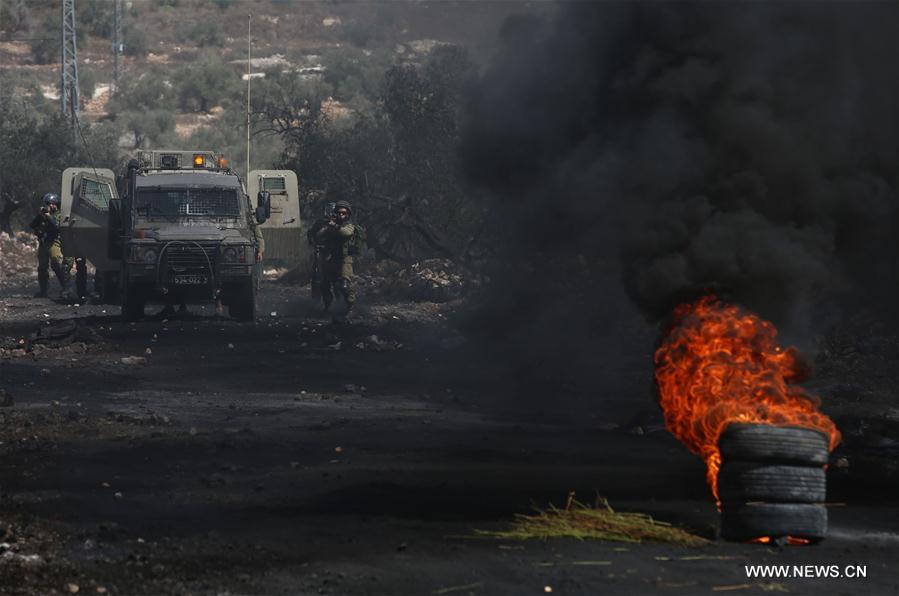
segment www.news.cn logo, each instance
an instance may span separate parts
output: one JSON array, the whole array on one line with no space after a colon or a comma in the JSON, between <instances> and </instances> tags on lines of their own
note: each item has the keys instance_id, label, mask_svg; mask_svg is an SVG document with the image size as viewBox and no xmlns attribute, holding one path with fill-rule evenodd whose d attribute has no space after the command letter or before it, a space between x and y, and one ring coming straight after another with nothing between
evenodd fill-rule
<instances>
[{"instance_id":1,"label":"www.news.cn logo","mask_svg":"<svg viewBox=\"0 0 899 596\"><path fill-rule=\"evenodd\" d=\"M843 566L837 565L745 565L745 570L747 578L867 578L866 565L847 565Z\"/></svg>"}]
</instances>

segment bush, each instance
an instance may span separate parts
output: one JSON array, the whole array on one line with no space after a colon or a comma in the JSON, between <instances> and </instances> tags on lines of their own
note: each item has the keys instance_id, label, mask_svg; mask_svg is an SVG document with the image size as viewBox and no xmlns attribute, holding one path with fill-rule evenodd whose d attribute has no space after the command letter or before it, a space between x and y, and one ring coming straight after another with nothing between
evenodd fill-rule
<instances>
[{"instance_id":1,"label":"bush","mask_svg":"<svg viewBox=\"0 0 899 596\"><path fill-rule=\"evenodd\" d=\"M192 26L188 32L187 37L192 40L200 47L220 47L224 44L225 38L220 27L216 22L210 21L202 21Z\"/></svg>"},{"instance_id":2,"label":"bush","mask_svg":"<svg viewBox=\"0 0 899 596\"><path fill-rule=\"evenodd\" d=\"M36 64L50 64L59 62L61 53L61 41L59 31L59 16L47 15L42 23L41 27L34 33L34 39L30 42L32 55Z\"/></svg>"},{"instance_id":3,"label":"bush","mask_svg":"<svg viewBox=\"0 0 899 596\"><path fill-rule=\"evenodd\" d=\"M182 110L196 112L208 112L210 108L221 103L234 95L239 94L240 80L235 71L227 65L216 55L212 53L207 53L199 58L199 60L178 70L174 76L174 85L176 90L178 105Z\"/></svg>"},{"instance_id":4,"label":"bush","mask_svg":"<svg viewBox=\"0 0 899 596\"><path fill-rule=\"evenodd\" d=\"M149 50L149 41L147 35L143 29L129 25L123 30L124 44L124 53L129 56L142 57L146 56Z\"/></svg>"},{"instance_id":5,"label":"bush","mask_svg":"<svg viewBox=\"0 0 899 596\"><path fill-rule=\"evenodd\" d=\"M95 71L91 68L83 67L79 69L79 91L82 101L88 101L92 98L96 88L97 82L97 76Z\"/></svg>"},{"instance_id":6,"label":"bush","mask_svg":"<svg viewBox=\"0 0 899 596\"><path fill-rule=\"evenodd\" d=\"M0 13L0 29L5 29L12 32L27 32L31 31L33 24L31 14L26 4L25 0L14 0L4 6L5 10Z\"/></svg>"},{"instance_id":7,"label":"bush","mask_svg":"<svg viewBox=\"0 0 899 596\"><path fill-rule=\"evenodd\" d=\"M76 16L78 27L78 37L80 38L84 31L89 31L91 34L110 39L114 36L114 3L107 0L79 0L77 5Z\"/></svg>"},{"instance_id":8,"label":"bush","mask_svg":"<svg viewBox=\"0 0 899 596\"><path fill-rule=\"evenodd\" d=\"M174 91L171 84L161 72L148 72L139 77L127 77L121 82L120 86L108 104L109 112L116 113L133 111L138 112L160 109L175 111Z\"/></svg>"}]
</instances>

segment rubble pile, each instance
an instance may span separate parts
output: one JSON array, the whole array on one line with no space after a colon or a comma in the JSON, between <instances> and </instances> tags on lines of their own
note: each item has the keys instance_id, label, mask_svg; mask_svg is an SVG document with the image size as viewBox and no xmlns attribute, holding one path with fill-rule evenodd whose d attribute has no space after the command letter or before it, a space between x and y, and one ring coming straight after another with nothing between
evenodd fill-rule
<instances>
[{"instance_id":1,"label":"rubble pile","mask_svg":"<svg viewBox=\"0 0 899 596\"><path fill-rule=\"evenodd\" d=\"M360 287L365 289L367 296L417 302L443 303L463 298L483 284L480 277L448 259L426 259L408 266L389 260L380 261L367 271L360 275Z\"/></svg>"},{"instance_id":2,"label":"rubble pile","mask_svg":"<svg viewBox=\"0 0 899 596\"><path fill-rule=\"evenodd\" d=\"M17 232L11 236L4 232L0 234L0 270L3 274L0 278L0 288L7 288L20 285L36 277L37 253L37 242L34 236L25 232Z\"/></svg>"},{"instance_id":3,"label":"rubble pile","mask_svg":"<svg viewBox=\"0 0 899 596\"><path fill-rule=\"evenodd\" d=\"M98 333L87 325L78 324L75 320L69 319L59 323L42 327L27 337L0 337L0 358L19 358L29 356L36 358L46 353L84 354L89 350L89 345L100 342L100 337Z\"/></svg>"}]
</instances>

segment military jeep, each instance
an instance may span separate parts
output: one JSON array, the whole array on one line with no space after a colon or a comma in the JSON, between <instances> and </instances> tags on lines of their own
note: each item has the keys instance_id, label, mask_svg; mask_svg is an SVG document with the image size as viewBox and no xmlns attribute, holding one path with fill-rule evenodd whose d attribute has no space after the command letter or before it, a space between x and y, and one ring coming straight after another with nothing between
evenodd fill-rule
<instances>
[{"instance_id":1,"label":"military jeep","mask_svg":"<svg viewBox=\"0 0 899 596\"><path fill-rule=\"evenodd\" d=\"M63 248L67 257L81 257L93 264L96 270L95 284L102 301L121 304L123 317L128 321L142 317L146 304L154 302L169 305L221 301L236 319L253 320L259 267L256 261L257 231L266 238L266 258L290 264L302 259L297 177L292 171L256 170L249 172L249 186L216 153L209 151L140 151L118 178L111 170L86 167L68 168L63 174L61 198ZM252 200L247 194L247 185L257 194Z\"/></svg>"},{"instance_id":2,"label":"military jeep","mask_svg":"<svg viewBox=\"0 0 899 596\"><path fill-rule=\"evenodd\" d=\"M241 179L210 151L142 151L128 164L127 173L120 185L123 198L110 200L108 254L121 262L119 283L123 318L129 320L140 319L148 302L161 302L169 305L220 301L228 306L231 317L246 320L254 319L257 281L255 226L267 218L269 211L264 197L253 214Z\"/></svg>"}]
</instances>

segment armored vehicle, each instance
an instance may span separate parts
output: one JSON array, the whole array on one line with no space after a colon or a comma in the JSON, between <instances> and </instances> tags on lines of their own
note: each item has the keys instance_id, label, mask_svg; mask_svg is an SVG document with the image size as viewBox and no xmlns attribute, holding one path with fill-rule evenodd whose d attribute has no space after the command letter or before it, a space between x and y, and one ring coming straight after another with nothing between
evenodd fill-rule
<instances>
[{"instance_id":1,"label":"armored vehicle","mask_svg":"<svg viewBox=\"0 0 899 596\"><path fill-rule=\"evenodd\" d=\"M109 202L118 197L113 170L76 167L66 169L63 173L60 193L61 201L60 209L62 218L61 237L66 257L86 258L96 269L95 286L104 302L113 302L118 300L117 287L120 264L118 260L110 259L107 250ZM77 296L87 296L87 276L76 275Z\"/></svg>"},{"instance_id":2,"label":"armored vehicle","mask_svg":"<svg viewBox=\"0 0 899 596\"><path fill-rule=\"evenodd\" d=\"M290 170L255 170L250 173L247 182L249 196L255 210L260 192L268 193L271 204L271 215L264 223L260 224L265 240L266 261L275 261L290 267L305 262L306 245L301 234L301 223L298 184L296 173Z\"/></svg>"},{"instance_id":3,"label":"armored vehicle","mask_svg":"<svg viewBox=\"0 0 899 596\"><path fill-rule=\"evenodd\" d=\"M259 268L257 264L257 228L275 213L279 232L300 225L296 176L292 172L252 171L249 176L261 187L251 203L242 179L213 151L140 151L114 183L111 171L70 167L63 176L63 197L69 187L68 198L63 200L63 239L66 256L83 256L95 266L97 287L104 301L119 301L126 321L142 317L146 303L176 304L221 301L235 319L253 319ZM293 261L288 232L267 251L267 256ZM276 191L281 212L296 213L295 220L285 225L280 214L272 210L272 193L263 189L269 185Z\"/></svg>"}]
</instances>

